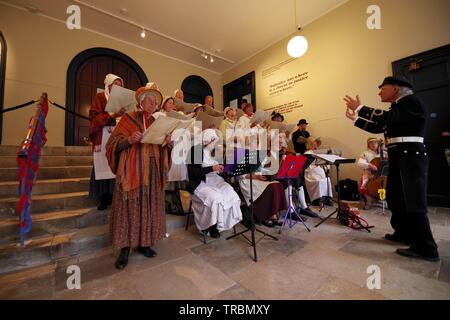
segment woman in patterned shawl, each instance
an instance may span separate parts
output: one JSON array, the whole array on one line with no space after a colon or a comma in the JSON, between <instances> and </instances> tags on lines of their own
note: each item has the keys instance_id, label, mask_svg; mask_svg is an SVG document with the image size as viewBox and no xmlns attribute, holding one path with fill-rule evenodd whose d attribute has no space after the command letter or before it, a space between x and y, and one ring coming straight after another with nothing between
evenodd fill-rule
<instances>
[{"instance_id":1,"label":"woman in patterned shawl","mask_svg":"<svg viewBox=\"0 0 450 320\"><path fill-rule=\"evenodd\" d=\"M114 249L122 249L115 265L119 270L126 267L131 248L137 248L138 252L148 257L154 257L157 253L150 248L165 237L166 229L164 193L164 187L167 180L167 173L170 166L168 149L172 147L171 136L166 137L166 146L141 143L143 133L155 120L151 115L161 105L162 95L158 90L147 87L141 87L136 92L136 99L139 104L139 110L125 114L119 122L108 141L106 148L108 161L112 171L116 176L111 217L111 223L112 245Z\"/></svg>"}]
</instances>

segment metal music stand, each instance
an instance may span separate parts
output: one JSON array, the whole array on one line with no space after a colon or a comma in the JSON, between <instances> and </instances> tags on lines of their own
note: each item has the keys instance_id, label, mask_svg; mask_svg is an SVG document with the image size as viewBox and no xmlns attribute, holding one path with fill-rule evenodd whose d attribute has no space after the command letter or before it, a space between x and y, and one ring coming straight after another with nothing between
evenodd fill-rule
<instances>
[{"instance_id":1,"label":"metal music stand","mask_svg":"<svg viewBox=\"0 0 450 320\"><path fill-rule=\"evenodd\" d=\"M326 155L312 155L318 159L324 161L329 165L336 165L337 181L338 189L337 187L338 201L338 207L331 213L326 217L322 219L321 220L315 227L319 227L319 226L330 218L335 214L339 214L341 210L340 192L339 175L339 168L340 164L352 163L356 163L356 159L347 159L336 156ZM362 225L360 226L370 232L367 228Z\"/></svg>"},{"instance_id":2,"label":"metal music stand","mask_svg":"<svg viewBox=\"0 0 450 320\"><path fill-rule=\"evenodd\" d=\"M238 164L231 164L225 165L224 170L229 176L238 176L248 174L250 175L250 202L251 218L250 225L246 229L225 239L229 240L238 236L241 235L248 241L253 248L254 254L254 261L257 262L257 256L255 236L255 232L258 232L274 240L278 240L279 239L255 227L254 219L253 196L252 173L256 171L260 167L261 163L258 158L258 151L251 151L247 150L239 150L237 154L241 153L241 157L236 163ZM251 239L247 238L248 237L244 234L249 231L251 232Z\"/></svg>"},{"instance_id":3,"label":"metal music stand","mask_svg":"<svg viewBox=\"0 0 450 320\"><path fill-rule=\"evenodd\" d=\"M310 233L311 231L300 215L297 212L292 203L292 179L298 179L301 173L304 168L308 158L301 156L286 156L278 173L277 179L286 179L288 183L288 208L284 218L284 220L279 232L280 235L286 223L290 229L296 224L300 221ZM297 217L293 223L292 216ZM302 208L299 209L302 210Z\"/></svg>"}]
</instances>

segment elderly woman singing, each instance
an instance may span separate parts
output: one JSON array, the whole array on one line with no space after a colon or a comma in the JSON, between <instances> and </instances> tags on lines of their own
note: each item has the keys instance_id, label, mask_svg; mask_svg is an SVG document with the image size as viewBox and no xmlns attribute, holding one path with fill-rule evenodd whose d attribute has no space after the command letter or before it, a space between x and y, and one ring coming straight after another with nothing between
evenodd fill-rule
<instances>
[{"instance_id":1,"label":"elderly woman singing","mask_svg":"<svg viewBox=\"0 0 450 320\"><path fill-rule=\"evenodd\" d=\"M166 137L166 148L159 145L141 143L143 133L155 120L151 114L161 105L162 95L158 90L146 86L139 88L136 92L136 99L139 104L139 110L125 114L119 122L108 141L106 148L109 165L116 176L112 208L111 221L112 245L115 250L120 248L121 252L116 262L116 268L121 269L125 268L128 262L128 258L131 248L137 248L137 251L147 257L156 257L156 252L151 248L165 237L166 229L164 194L164 187L170 164L169 160L169 149L172 145L170 136Z\"/></svg>"}]
</instances>

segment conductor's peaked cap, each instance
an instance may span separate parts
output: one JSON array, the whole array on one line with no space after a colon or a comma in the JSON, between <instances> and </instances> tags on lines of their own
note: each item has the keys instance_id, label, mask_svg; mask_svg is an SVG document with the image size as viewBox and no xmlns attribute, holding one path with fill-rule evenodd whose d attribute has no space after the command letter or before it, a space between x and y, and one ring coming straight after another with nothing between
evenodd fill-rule
<instances>
[{"instance_id":1,"label":"conductor's peaked cap","mask_svg":"<svg viewBox=\"0 0 450 320\"><path fill-rule=\"evenodd\" d=\"M398 77L388 76L390 77L386 77L382 83L378 88L380 88L385 85L396 85L402 87L407 87L412 89L413 87L413 86L406 78L402 77Z\"/></svg>"}]
</instances>

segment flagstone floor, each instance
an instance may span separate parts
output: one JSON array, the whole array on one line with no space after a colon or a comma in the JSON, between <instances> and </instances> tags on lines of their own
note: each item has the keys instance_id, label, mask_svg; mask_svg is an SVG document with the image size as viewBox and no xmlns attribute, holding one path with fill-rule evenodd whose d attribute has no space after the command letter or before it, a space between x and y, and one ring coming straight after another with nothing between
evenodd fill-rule
<instances>
[{"instance_id":1,"label":"flagstone floor","mask_svg":"<svg viewBox=\"0 0 450 320\"><path fill-rule=\"evenodd\" d=\"M450 209L430 208L429 216L435 238L438 243L441 257L441 262L429 262L401 257L394 253L398 245L383 240L384 233L391 232L389 221L389 212L383 213L380 208L363 211L363 217L376 226L371 233L349 229L339 224L334 218L309 232L300 224L291 229L285 229L280 236L277 229L260 228L279 237L278 242L258 235L257 251L259 259L256 264L252 259L252 248L240 237L227 241L225 236L233 234L225 231L219 240L208 239L208 244L202 244L200 235L192 225L188 231L178 230L155 247L158 257L148 259L136 253L132 254L127 268L121 272L114 268L115 257L109 249L79 260L59 263L55 272L5 288L0 288L0 298L5 299L239 299L293 299L297 300L312 299L450 299ZM81 290L67 290L67 265L77 264L81 269ZM367 271L370 266L378 266L380 273L380 289L368 289L367 280L371 275ZM307 222L310 226L314 225L318 220L309 218ZM329 207L321 215L331 212Z\"/></svg>"}]
</instances>

